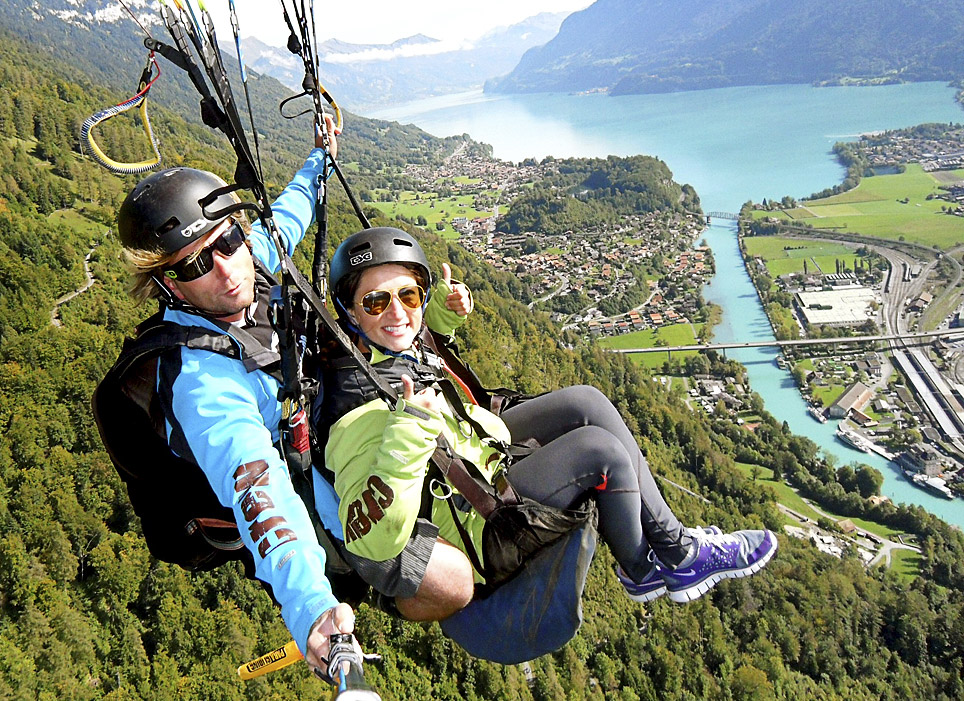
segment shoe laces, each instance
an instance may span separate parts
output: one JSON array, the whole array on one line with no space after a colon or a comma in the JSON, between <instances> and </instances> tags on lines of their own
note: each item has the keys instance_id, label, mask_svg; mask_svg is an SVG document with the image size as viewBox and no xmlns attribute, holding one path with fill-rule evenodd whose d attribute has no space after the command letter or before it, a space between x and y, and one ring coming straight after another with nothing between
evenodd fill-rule
<instances>
[{"instance_id":1,"label":"shoe laces","mask_svg":"<svg viewBox=\"0 0 964 701\"><path fill-rule=\"evenodd\" d=\"M697 539L701 545L705 544L717 549L721 549L734 542L738 542L740 540L733 534L724 533L718 534L707 533L707 534L698 536Z\"/></svg>"},{"instance_id":2,"label":"shoe laces","mask_svg":"<svg viewBox=\"0 0 964 701\"><path fill-rule=\"evenodd\" d=\"M728 546L737 545L741 554L746 552L748 544L745 538L735 533L722 533L720 534L709 534L704 538L700 538L701 543L705 543L714 549L725 551Z\"/></svg>"}]
</instances>

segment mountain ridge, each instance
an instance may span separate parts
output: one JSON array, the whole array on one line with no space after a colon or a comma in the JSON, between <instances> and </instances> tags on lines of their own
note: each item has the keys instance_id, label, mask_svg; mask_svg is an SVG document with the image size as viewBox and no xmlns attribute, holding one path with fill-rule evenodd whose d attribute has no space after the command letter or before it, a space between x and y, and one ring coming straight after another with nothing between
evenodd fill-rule
<instances>
[{"instance_id":1,"label":"mountain ridge","mask_svg":"<svg viewBox=\"0 0 964 701\"><path fill-rule=\"evenodd\" d=\"M540 13L510 26L493 29L467 45L417 34L388 44L354 44L337 40L324 41L319 47L321 79L342 103L355 110L369 109L424 98L481 88L487 80L508 73L528 48L544 43L554 36L567 13ZM250 67L275 78L292 88L299 86L303 74L286 49L268 46L256 39L248 38L243 40L247 57L249 44L256 46L257 58L250 61Z\"/></svg>"},{"instance_id":2,"label":"mountain ridge","mask_svg":"<svg viewBox=\"0 0 964 701\"><path fill-rule=\"evenodd\" d=\"M951 80L964 73L964 50L957 39L964 30L964 5L948 0L897 0L884 4L871 0L858 0L842 5L832 0L683 0L598 0L590 7L571 15L563 23L557 36L542 47L529 49L509 76L488 83L485 90L502 93L603 90L616 94L660 92L761 84L828 82L852 78L860 80Z\"/></svg>"}]
</instances>

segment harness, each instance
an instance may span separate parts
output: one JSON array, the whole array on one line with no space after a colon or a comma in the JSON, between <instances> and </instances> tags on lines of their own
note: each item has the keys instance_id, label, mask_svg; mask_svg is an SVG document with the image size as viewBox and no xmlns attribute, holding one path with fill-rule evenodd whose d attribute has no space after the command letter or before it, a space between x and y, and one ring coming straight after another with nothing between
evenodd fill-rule
<instances>
[{"instance_id":1,"label":"harness","mask_svg":"<svg viewBox=\"0 0 964 701\"><path fill-rule=\"evenodd\" d=\"M125 341L118 360L99 384L92 398L93 414L105 446L127 488L132 505L140 519L149 550L158 559L178 564L192 571L212 569L232 559L242 559L247 572L253 573L253 560L243 545L231 509L221 506L199 466L173 453L167 443L165 421L156 390L157 367L162 355L183 347L214 352L243 362L249 371L268 368L278 362L249 333L227 330L220 334L199 326L183 326L162 319L162 311L142 323L135 337ZM181 497L163 505L158 503L159 489L171 483L178 484Z\"/></svg>"},{"instance_id":2,"label":"harness","mask_svg":"<svg viewBox=\"0 0 964 701\"><path fill-rule=\"evenodd\" d=\"M569 511L542 506L517 494L505 474L511 463L538 448L537 441L509 445L492 436L467 412L457 389L446 373L454 374L460 384L484 397L499 399L494 402L502 408L522 399L518 393L486 389L452 349L446 339L422 326L417 343L420 360L404 355L391 357L368 366L394 390L401 386L401 375L413 377L416 392L430 386L441 391L459 424L502 455L501 466L490 482L472 461L456 453L443 434L439 435L422 484L419 518L430 519L435 500L445 500L467 555L475 569L485 578L487 588L478 592L484 595L515 574L526 557L582 523L589 517L591 509ZM350 411L375 399L384 399L382 390L376 388L355 358L347 357L331 361L324 379L324 395L312 410L318 436L327 436L335 422ZM483 559L479 558L470 536L462 524L458 512L473 509L487 521L483 534ZM505 558L499 553L500 544L507 540L517 541ZM321 475L333 485L335 476L327 467L321 467ZM447 362L438 350L446 347ZM484 544L487 538L494 542L488 550ZM542 534L533 535L541 527Z\"/></svg>"},{"instance_id":3,"label":"harness","mask_svg":"<svg viewBox=\"0 0 964 701\"><path fill-rule=\"evenodd\" d=\"M221 59L213 24L203 6L196 13L191 0L161 0L161 13L174 47L148 37L144 44L186 72L201 97L201 117L206 125L224 132L238 157L233 184L212 192L200 203L205 216L214 222L241 210L251 210L262 222L276 248L280 261L281 285L272 285L266 302L259 293L259 313L263 306L281 339L282 354L274 353L254 335L232 327L220 333L197 327L176 327L155 316L143 324L136 339L126 342L120 358L94 394L94 413L103 439L128 488L137 513L161 517L155 529L150 518L141 517L149 547L161 559L179 563L191 569L209 569L234 558L254 562L240 542L232 514L221 507L198 467L175 456L167 445L162 415L158 411L155 382L157 364L163 353L182 347L200 348L239 359L250 372L259 369L280 378L283 409L282 448L289 463L292 482L315 518L308 458L310 454L304 408L314 388L304 377L305 348L315 346L322 335L334 340L370 383L373 393L394 407L398 390L375 371L333 319L324 302L326 188L320 183L316 219L319 225L313 288L291 263L274 219L262 173L255 126L251 124L255 148L252 153ZM187 495L198 496L186 515L188 520L173 529L199 545L191 559L178 547L168 547L165 558L159 551L166 536L161 524L170 522L172 508L157 498L161 477L165 483L176 473ZM340 127L340 111L318 79L314 26L306 24L306 0L292 2L302 40L297 48L307 67L304 88L312 98L316 125L322 125L322 97L335 109ZM254 202L243 202L212 212L209 206L223 194L240 189L252 190ZM439 464L450 476L465 470L464 463L440 442ZM371 227L336 161L330 163L364 228ZM319 527L315 526L331 565L342 561L339 554ZM299 319L305 308L316 315L300 332ZM141 436L151 436L145 443L129 440ZM247 92L243 60L239 51L246 96ZM480 383L475 398L486 395ZM224 526L226 537L213 537ZM231 2L232 22L237 27ZM493 487L480 485L483 492ZM214 505L200 501L214 499Z\"/></svg>"}]
</instances>

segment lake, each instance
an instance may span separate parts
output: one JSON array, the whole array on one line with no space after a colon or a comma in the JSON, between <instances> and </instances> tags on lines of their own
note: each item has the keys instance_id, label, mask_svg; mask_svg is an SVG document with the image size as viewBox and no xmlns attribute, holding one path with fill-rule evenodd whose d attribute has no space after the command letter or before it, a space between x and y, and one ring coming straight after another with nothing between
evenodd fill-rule
<instances>
[{"instance_id":1,"label":"lake","mask_svg":"<svg viewBox=\"0 0 964 701\"><path fill-rule=\"evenodd\" d=\"M375 112L368 116L414 124L439 137L468 133L472 138L492 145L496 157L517 162L525 158L649 154L665 160L677 181L695 186L705 211L737 212L744 202L788 196L802 198L840 182L846 172L831 153L834 142L855 139L862 133L932 122L964 122L964 113L954 101L954 90L941 82L869 87L756 86L656 95L613 96L560 94L493 96L475 92L425 100ZM872 464L886 476L882 492L896 501L917 504L964 528L964 500L942 500L910 485L890 462L843 446L833 436L836 421L822 425L810 418L789 374L774 366L775 349L758 349L730 353L747 366L752 388L762 396L768 410L799 434L809 437L844 464L855 460ZM772 339L770 328L738 253L734 224L715 224L705 232L717 260L717 274L705 291L706 298L724 308L723 320L713 335L719 341Z\"/></svg>"}]
</instances>

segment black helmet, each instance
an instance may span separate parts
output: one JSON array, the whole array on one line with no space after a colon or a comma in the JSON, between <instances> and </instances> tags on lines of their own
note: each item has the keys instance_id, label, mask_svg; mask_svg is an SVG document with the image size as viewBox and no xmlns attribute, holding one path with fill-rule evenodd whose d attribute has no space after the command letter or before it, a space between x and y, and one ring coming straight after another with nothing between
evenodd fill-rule
<instances>
[{"instance_id":1,"label":"black helmet","mask_svg":"<svg viewBox=\"0 0 964 701\"><path fill-rule=\"evenodd\" d=\"M340 289L349 274L384 264L399 264L413 266L420 270L428 294L432 285L432 275L426 255L416 240L409 234L397 228L385 227L377 227L360 231L348 237L336 250L331 261L329 273L329 287L333 298L344 304L352 300L342 299L347 290Z\"/></svg>"},{"instance_id":2,"label":"black helmet","mask_svg":"<svg viewBox=\"0 0 964 701\"><path fill-rule=\"evenodd\" d=\"M210 172L184 167L175 167L152 174L139 182L129 194L121 206L118 216L118 227L121 243L128 248L173 253L207 234L223 220L210 220L203 214L201 203L213 191L226 185L222 179ZM217 211L236 203L236 199L226 192L207 205L208 211Z\"/></svg>"}]
</instances>

